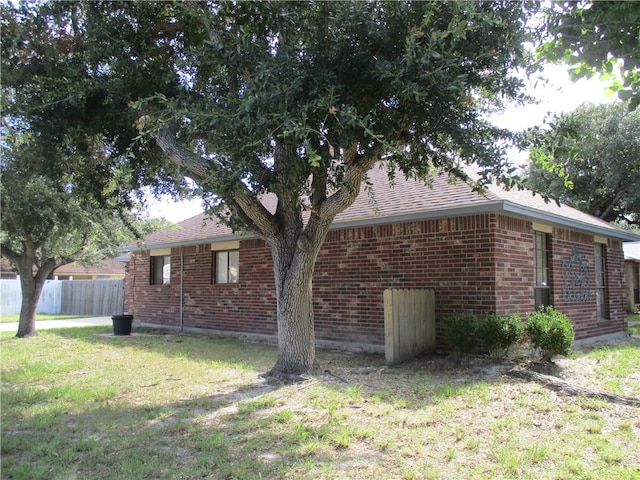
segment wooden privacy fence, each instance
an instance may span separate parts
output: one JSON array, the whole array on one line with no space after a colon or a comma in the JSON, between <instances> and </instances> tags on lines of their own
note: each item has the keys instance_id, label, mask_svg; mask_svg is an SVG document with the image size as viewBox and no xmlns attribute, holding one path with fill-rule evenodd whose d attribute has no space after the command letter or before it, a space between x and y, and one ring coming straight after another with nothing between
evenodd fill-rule
<instances>
[{"instance_id":1,"label":"wooden privacy fence","mask_svg":"<svg viewBox=\"0 0 640 480\"><path fill-rule=\"evenodd\" d=\"M394 364L435 351L435 291L430 289L386 289L384 293L385 354L387 364Z\"/></svg>"},{"instance_id":2,"label":"wooden privacy fence","mask_svg":"<svg viewBox=\"0 0 640 480\"><path fill-rule=\"evenodd\" d=\"M103 316L121 314L123 313L124 295L124 287L123 280L83 280L79 281L63 281L61 305L61 313L77 315L99 315Z\"/></svg>"},{"instance_id":3,"label":"wooden privacy fence","mask_svg":"<svg viewBox=\"0 0 640 480\"><path fill-rule=\"evenodd\" d=\"M38 305L37 313L56 314L91 315L98 315L103 316L119 314L123 314L124 298L124 285L123 280L46 280ZM19 313L22 299L20 284L18 279L5 280L0 280L0 311L5 314L12 314Z\"/></svg>"}]
</instances>

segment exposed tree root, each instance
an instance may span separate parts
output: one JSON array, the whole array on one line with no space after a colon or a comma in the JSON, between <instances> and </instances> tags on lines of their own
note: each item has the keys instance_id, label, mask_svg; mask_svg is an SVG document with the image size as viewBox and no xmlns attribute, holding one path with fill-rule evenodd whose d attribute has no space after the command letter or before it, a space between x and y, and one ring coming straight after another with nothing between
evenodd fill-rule
<instances>
[{"instance_id":1,"label":"exposed tree root","mask_svg":"<svg viewBox=\"0 0 640 480\"><path fill-rule=\"evenodd\" d=\"M622 396L594 390L564 381L556 377L524 369L512 369L506 372L508 376L541 383L551 389L567 395L576 396L584 396L590 398L599 398L614 403L632 406L640 406L640 398Z\"/></svg>"},{"instance_id":2,"label":"exposed tree root","mask_svg":"<svg viewBox=\"0 0 640 480\"><path fill-rule=\"evenodd\" d=\"M292 373L285 373L273 370L271 370L260 375L262 377L270 381L280 382L286 384L295 384L304 382L312 378L308 375L304 375Z\"/></svg>"}]
</instances>

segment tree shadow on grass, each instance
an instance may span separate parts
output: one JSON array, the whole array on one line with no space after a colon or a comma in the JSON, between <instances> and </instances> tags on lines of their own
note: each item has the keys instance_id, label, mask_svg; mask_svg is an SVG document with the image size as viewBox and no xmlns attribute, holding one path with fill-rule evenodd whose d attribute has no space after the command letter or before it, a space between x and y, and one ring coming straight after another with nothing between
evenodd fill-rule
<instances>
[{"instance_id":1,"label":"tree shadow on grass","mask_svg":"<svg viewBox=\"0 0 640 480\"><path fill-rule=\"evenodd\" d=\"M138 385L135 395L129 392L123 397L119 387L97 400L92 399L84 403L65 401L64 389L58 398L52 398L47 388L18 381L3 385L2 438L3 478L96 478L282 478L285 472L294 472L294 478L308 478L319 469L348 468L354 455L369 459L369 465L393 465L397 452L379 436L380 425L395 429L396 441L403 439L407 431L416 433L432 430L440 436L456 434L453 414L491 405L496 395L489 390L493 383L513 383L500 374L509 365L484 357L461 359L444 356L423 358L392 367L385 366L382 356L358 355L337 355L321 352L324 364L331 370L303 384L286 386L267 382L256 374L217 393L202 395L192 393L182 400L150 402L144 388ZM185 357L202 362L241 363L259 347L274 355L274 346L248 344L235 340L195 336L169 336L121 339L99 337L100 329L84 331L63 330L52 333L61 339L78 340L100 347L144 349L177 359ZM631 346L613 346L609 348L638 348L640 341ZM230 351L223 347L228 341L234 347ZM391 476L399 470L387 470ZM157 382L168 380L160 375ZM448 430L437 430L443 424Z\"/></svg>"},{"instance_id":2,"label":"tree shadow on grass","mask_svg":"<svg viewBox=\"0 0 640 480\"><path fill-rule=\"evenodd\" d=\"M280 455L267 455L274 434L264 426L270 421L278 421L265 413L258 429L255 412L267 411L273 403L265 399L280 386L258 381L223 394L197 397L170 403L134 405L112 398L97 402L92 401L82 406L68 404L63 398L52 399L48 392L35 390L29 385L13 385L8 395L3 395L2 438L3 478L28 478L33 479L70 478L111 479L116 478L259 478L275 478L279 469L286 467L288 460Z\"/></svg>"}]
</instances>

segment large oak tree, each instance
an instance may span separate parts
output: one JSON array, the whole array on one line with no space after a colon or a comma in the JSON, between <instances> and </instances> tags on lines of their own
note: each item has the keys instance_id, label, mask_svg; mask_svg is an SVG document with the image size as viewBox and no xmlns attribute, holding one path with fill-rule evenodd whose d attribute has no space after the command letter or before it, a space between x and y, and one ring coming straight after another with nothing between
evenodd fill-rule
<instances>
[{"instance_id":1,"label":"large oak tree","mask_svg":"<svg viewBox=\"0 0 640 480\"><path fill-rule=\"evenodd\" d=\"M370 169L383 159L390 173L427 179L438 171L465 178L461 163L477 163L485 179L506 179L512 172L503 153L511 134L489 124L486 113L506 100L520 99L521 82L515 74L529 64L525 47L528 2L216 2L175 3L93 2L82 5L82 20L75 25L103 79L145 76L131 73L146 68L149 83L130 97L138 111L137 127L141 133L136 145L158 145L182 174L194 180L210 211L229 222L236 230L249 232L265 240L272 252L277 298L278 358L272 374L299 374L316 369L312 295L312 278L317 255L335 216L354 202ZM270 211L262 201L268 195L277 197L277 206ZM62 3L60 9L75 9L76 4Z\"/></svg>"},{"instance_id":2,"label":"large oak tree","mask_svg":"<svg viewBox=\"0 0 640 480\"><path fill-rule=\"evenodd\" d=\"M640 110L630 112L622 102L601 105L585 104L573 111L560 116L553 121L548 130L539 131L533 146L527 181L531 188L552 198L607 221L640 226Z\"/></svg>"},{"instance_id":3,"label":"large oak tree","mask_svg":"<svg viewBox=\"0 0 640 480\"><path fill-rule=\"evenodd\" d=\"M75 160L89 165L92 155L85 151L65 152L50 150L42 151L29 132L16 133L5 126L0 163L2 171L2 182L0 186L0 208L2 212L2 221L0 227L0 246L2 255L8 259L19 274L22 298L17 337L29 337L36 334L35 316L39 298L45 282L59 266L78 261L86 265L96 265L109 256L115 256L117 247L132 237L115 208L99 204L95 198L83 191L76 178L77 170L55 171L54 162L64 160L71 167Z\"/></svg>"}]
</instances>

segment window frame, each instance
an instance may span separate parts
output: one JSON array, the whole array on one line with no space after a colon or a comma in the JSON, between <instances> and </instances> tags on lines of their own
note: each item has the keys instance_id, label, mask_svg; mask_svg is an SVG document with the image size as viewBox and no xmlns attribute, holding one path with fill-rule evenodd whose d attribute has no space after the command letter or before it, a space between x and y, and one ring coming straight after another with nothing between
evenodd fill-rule
<instances>
[{"instance_id":1,"label":"window frame","mask_svg":"<svg viewBox=\"0 0 640 480\"><path fill-rule=\"evenodd\" d=\"M599 320L608 320L609 318L608 296L607 285L607 268L606 256L607 252L606 245L602 243L594 243L594 266L595 282L594 282L596 294L595 295L597 316Z\"/></svg>"},{"instance_id":2,"label":"window frame","mask_svg":"<svg viewBox=\"0 0 640 480\"><path fill-rule=\"evenodd\" d=\"M551 306L551 275L548 242L549 244L549 234L545 232L534 230L533 235L534 265L534 306L536 310L546 307Z\"/></svg>"},{"instance_id":3,"label":"window frame","mask_svg":"<svg viewBox=\"0 0 640 480\"><path fill-rule=\"evenodd\" d=\"M239 269L240 265L239 258L239 249L212 250L212 284L217 285L239 284ZM222 275L221 266L221 257L225 257L224 275Z\"/></svg>"},{"instance_id":4,"label":"window frame","mask_svg":"<svg viewBox=\"0 0 640 480\"><path fill-rule=\"evenodd\" d=\"M150 258L150 285L163 285L170 284L171 272L171 254L166 254L164 255L151 255Z\"/></svg>"}]
</instances>

